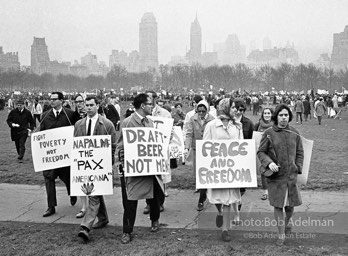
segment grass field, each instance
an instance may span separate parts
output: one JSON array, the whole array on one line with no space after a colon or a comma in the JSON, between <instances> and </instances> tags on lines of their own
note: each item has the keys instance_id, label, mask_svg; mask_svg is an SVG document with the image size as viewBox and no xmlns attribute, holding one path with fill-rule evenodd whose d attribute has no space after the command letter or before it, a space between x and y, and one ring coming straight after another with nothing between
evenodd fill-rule
<instances>
[{"instance_id":1,"label":"grass field","mask_svg":"<svg viewBox=\"0 0 348 256\"><path fill-rule=\"evenodd\" d=\"M274 238L265 237L270 234L261 233L262 239L246 239L248 233L243 231L231 232L232 242L224 243L219 239L220 231L193 229L174 229L164 228L155 234L150 233L146 228L136 227L135 232L136 239L129 245L121 245L120 240L122 233L122 228L118 226L114 227L109 226L102 230L92 231L99 235L93 235L91 241L87 244L82 243L76 235L79 229L79 225L12 222L0 222L0 255L156 255L294 255L348 255L348 235L316 234L314 238L307 239L297 238L287 240L283 247L276 247ZM305 138L314 140L314 144L308 184L301 188L308 190L345 191L348 187L348 170L347 166L348 138L347 128L348 110L341 114L341 119L324 119L320 127L315 119L301 124L291 123ZM44 180L41 173L34 173L31 157L30 141L28 137L26 155L22 164L17 163L17 155L14 144L10 138L10 130L6 123L7 111L0 111L0 142L1 146L0 173L0 183L27 184L44 185ZM192 168L181 164L178 169L172 170L172 182L169 187L183 189L195 189L195 183ZM252 116L252 112L249 111L245 114L255 122L260 117ZM115 174L114 181L115 186L119 186L119 179Z\"/></svg>"}]
</instances>

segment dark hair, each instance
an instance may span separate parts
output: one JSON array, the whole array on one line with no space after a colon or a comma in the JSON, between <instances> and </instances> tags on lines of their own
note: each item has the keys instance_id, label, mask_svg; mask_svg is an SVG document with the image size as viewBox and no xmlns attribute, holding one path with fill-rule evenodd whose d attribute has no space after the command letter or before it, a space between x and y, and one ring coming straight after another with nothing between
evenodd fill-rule
<instances>
[{"instance_id":1,"label":"dark hair","mask_svg":"<svg viewBox=\"0 0 348 256\"><path fill-rule=\"evenodd\" d=\"M182 106L180 107L184 106L179 102L174 105L175 109L177 106Z\"/></svg>"},{"instance_id":2,"label":"dark hair","mask_svg":"<svg viewBox=\"0 0 348 256\"><path fill-rule=\"evenodd\" d=\"M243 99L239 98L237 98L234 100L235 104L235 108L238 110L242 108L244 109L243 112L244 113L246 109L246 105Z\"/></svg>"},{"instance_id":3,"label":"dark hair","mask_svg":"<svg viewBox=\"0 0 348 256\"><path fill-rule=\"evenodd\" d=\"M195 95L193 99L194 102L198 104L202 99L203 101L203 98L199 95Z\"/></svg>"},{"instance_id":4,"label":"dark hair","mask_svg":"<svg viewBox=\"0 0 348 256\"><path fill-rule=\"evenodd\" d=\"M58 99L61 100L65 99L64 98L64 95L60 92L52 92L51 95L56 94L58 95Z\"/></svg>"},{"instance_id":5,"label":"dark hair","mask_svg":"<svg viewBox=\"0 0 348 256\"><path fill-rule=\"evenodd\" d=\"M207 111L208 110L205 104L202 103L198 105L197 104L196 108L198 112L198 108L203 106L206 110Z\"/></svg>"},{"instance_id":6,"label":"dark hair","mask_svg":"<svg viewBox=\"0 0 348 256\"><path fill-rule=\"evenodd\" d=\"M263 115L265 111L266 110L270 110L271 114L271 119L274 112L272 108L268 107L267 107L263 109L261 115L261 120L263 120L265 122L264 116Z\"/></svg>"},{"instance_id":7,"label":"dark hair","mask_svg":"<svg viewBox=\"0 0 348 256\"><path fill-rule=\"evenodd\" d=\"M75 102L78 97L82 97L83 100L85 98L80 94L79 93L75 95L74 100Z\"/></svg>"},{"instance_id":8,"label":"dark hair","mask_svg":"<svg viewBox=\"0 0 348 256\"><path fill-rule=\"evenodd\" d=\"M99 106L99 99L96 97L98 96L92 95L88 96L87 96L85 100L86 102L90 100L93 100L94 98L94 100L97 106L98 104Z\"/></svg>"},{"instance_id":9,"label":"dark hair","mask_svg":"<svg viewBox=\"0 0 348 256\"><path fill-rule=\"evenodd\" d=\"M135 109L139 109L141 106L141 104L146 103L148 101L149 95L145 94L147 93L142 93L137 95L136 95L134 99L133 104Z\"/></svg>"},{"instance_id":10,"label":"dark hair","mask_svg":"<svg viewBox=\"0 0 348 256\"><path fill-rule=\"evenodd\" d=\"M271 119L274 123L276 125L278 125L278 118L277 118L279 113L284 109L286 109L288 111L289 115L289 122L291 122L293 118L293 116L292 112L288 106L289 105L283 104L279 104L275 109Z\"/></svg>"},{"instance_id":11,"label":"dark hair","mask_svg":"<svg viewBox=\"0 0 348 256\"><path fill-rule=\"evenodd\" d=\"M153 98L157 98L157 96L156 92L155 92L152 90L147 90L146 89L145 94L150 93L151 93Z\"/></svg>"},{"instance_id":12,"label":"dark hair","mask_svg":"<svg viewBox=\"0 0 348 256\"><path fill-rule=\"evenodd\" d=\"M215 110L216 109L217 109L219 104L222 99L223 98L221 98L217 99L214 103Z\"/></svg>"}]
</instances>

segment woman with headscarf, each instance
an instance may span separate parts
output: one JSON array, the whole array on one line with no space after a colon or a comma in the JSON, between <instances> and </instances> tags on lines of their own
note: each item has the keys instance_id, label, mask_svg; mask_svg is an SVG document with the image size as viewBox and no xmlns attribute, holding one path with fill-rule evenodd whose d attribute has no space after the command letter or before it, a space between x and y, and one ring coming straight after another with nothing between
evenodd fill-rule
<instances>
[{"instance_id":1,"label":"woman with headscarf","mask_svg":"<svg viewBox=\"0 0 348 256\"><path fill-rule=\"evenodd\" d=\"M262 110L260 121L255 124L254 129L255 131L262 132L262 133L267 129L272 126L271 118L273 113L273 109L267 107ZM263 193L261 197L262 200L267 200L268 196L267 183L265 176L261 175L261 181L262 185ZM259 161L257 166L260 166Z\"/></svg>"},{"instance_id":2,"label":"woman with headscarf","mask_svg":"<svg viewBox=\"0 0 348 256\"><path fill-rule=\"evenodd\" d=\"M189 120L187 124L187 128L185 136L185 153L186 157L190 148L191 148L193 152L192 157L193 155L193 171L196 171L196 140L202 140L204 131L207 124L213 120L215 120L213 116L209 114L209 106L207 102L202 99L197 105L197 112ZM204 208L204 203L206 199L206 189L199 189L200 194L197 207L197 211L202 211Z\"/></svg>"},{"instance_id":3,"label":"woman with headscarf","mask_svg":"<svg viewBox=\"0 0 348 256\"><path fill-rule=\"evenodd\" d=\"M269 168L274 174L267 178L267 183L270 205L274 207L274 215L278 228L278 236L277 245L282 246L284 243L286 235L290 235L292 230L290 221L294 211L294 207L302 204L301 196L297 184L297 175L302 173L304 154L301 138L298 131L289 125L293 116L289 107L284 104L280 104L276 108L272 117L273 125L271 129L267 129L264 133L261 140L257 155L261 163L264 168ZM285 210L285 219L283 210Z\"/></svg>"},{"instance_id":4,"label":"woman with headscarf","mask_svg":"<svg viewBox=\"0 0 348 256\"><path fill-rule=\"evenodd\" d=\"M234 117L237 110L233 99L225 98L220 101L218 107L218 114L217 118L207 124L204 131L203 140L234 140L243 139L243 135L242 124L234 120ZM239 223L239 214L238 205L241 201L241 194L239 188L224 188L222 189L207 189L207 197L210 203L215 205L218 211L218 214L216 218L216 226L222 228L222 233L221 237L223 241L230 241L231 239L228 233L230 222L230 218L231 204L236 214L233 223Z\"/></svg>"}]
</instances>

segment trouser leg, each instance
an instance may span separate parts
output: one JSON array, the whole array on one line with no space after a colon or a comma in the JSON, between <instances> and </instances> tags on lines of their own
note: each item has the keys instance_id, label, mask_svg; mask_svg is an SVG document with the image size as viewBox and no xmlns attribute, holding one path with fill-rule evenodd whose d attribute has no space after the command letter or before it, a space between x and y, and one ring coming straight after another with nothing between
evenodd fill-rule
<instances>
[{"instance_id":1,"label":"trouser leg","mask_svg":"<svg viewBox=\"0 0 348 256\"><path fill-rule=\"evenodd\" d=\"M160 215L160 202L161 194L163 194L163 192L155 176L153 178L154 194L152 199L149 199L150 207L151 211L150 212L150 217L151 221L156 221L159 219Z\"/></svg>"},{"instance_id":2,"label":"trouser leg","mask_svg":"<svg viewBox=\"0 0 348 256\"><path fill-rule=\"evenodd\" d=\"M261 175L261 177L262 189L266 190L267 188L267 181L265 176Z\"/></svg>"},{"instance_id":3,"label":"trouser leg","mask_svg":"<svg viewBox=\"0 0 348 256\"><path fill-rule=\"evenodd\" d=\"M20 135L18 144L19 143L18 147L19 145L19 157L21 160L24 156L25 150L25 145L28 135L27 131L26 133L25 133L21 135Z\"/></svg>"},{"instance_id":4,"label":"trouser leg","mask_svg":"<svg viewBox=\"0 0 348 256\"><path fill-rule=\"evenodd\" d=\"M47 198L48 207L53 207L57 206L56 192L55 181L56 177L55 170L46 170L48 171L43 171L43 175L45 179L45 183Z\"/></svg>"},{"instance_id":5,"label":"trouser leg","mask_svg":"<svg viewBox=\"0 0 348 256\"><path fill-rule=\"evenodd\" d=\"M68 195L70 195L70 167L62 167L64 168L59 168L58 173L59 178L63 181L66 186Z\"/></svg>"},{"instance_id":6,"label":"trouser leg","mask_svg":"<svg viewBox=\"0 0 348 256\"><path fill-rule=\"evenodd\" d=\"M122 202L124 210L123 217L123 232L126 233L132 233L136 217L136 214L138 202L137 200L128 200L126 190L125 181L124 177L120 177L121 183L122 198Z\"/></svg>"},{"instance_id":7,"label":"trouser leg","mask_svg":"<svg viewBox=\"0 0 348 256\"><path fill-rule=\"evenodd\" d=\"M89 205L87 209L87 211L82 221L81 225L82 227L86 227L88 230L92 230L91 229L96 217L97 217L100 208L101 202L101 196L89 196Z\"/></svg>"},{"instance_id":8,"label":"trouser leg","mask_svg":"<svg viewBox=\"0 0 348 256\"><path fill-rule=\"evenodd\" d=\"M207 197L206 195L207 189L201 189L199 190L200 194L200 195L198 203L203 203L205 202Z\"/></svg>"},{"instance_id":9,"label":"trouser leg","mask_svg":"<svg viewBox=\"0 0 348 256\"><path fill-rule=\"evenodd\" d=\"M19 141L19 139L17 139L13 142L15 142L16 150L19 157L20 154Z\"/></svg>"}]
</instances>

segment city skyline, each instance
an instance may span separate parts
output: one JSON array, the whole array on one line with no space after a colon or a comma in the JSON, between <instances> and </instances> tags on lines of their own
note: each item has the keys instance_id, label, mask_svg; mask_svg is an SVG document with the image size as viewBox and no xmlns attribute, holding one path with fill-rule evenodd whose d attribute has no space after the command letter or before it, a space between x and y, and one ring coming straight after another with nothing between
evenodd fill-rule
<instances>
[{"instance_id":1,"label":"city skyline","mask_svg":"<svg viewBox=\"0 0 348 256\"><path fill-rule=\"evenodd\" d=\"M348 23L348 2L340 0L330 1L317 0L293 1L288 0L278 1L273 0L261 1L232 1L222 0L218 2L205 0L201 1L161 1L155 0L141 1L137 0L127 1L109 1L77 0L72 2L67 0L57 1L32 0L27 1L12 0L1 4L0 14L2 18L0 22L0 45L9 52L19 52L19 60L22 65L30 65L30 47L32 43L33 37L45 37L51 60L70 61L79 60L89 52L98 56L98 60L107 63L111 50L115 49L130 52L134 50L139 51L139 25L144 12L153 12L158 25L158 56L160 64L167 64L172 56L185 55L190 48L190 26L196 15L202 29L202 52L212 52L214 43L225 41L228 35L236 34L242 44L247 46L247 54L250 50L249 46L252 41L256 41L258 49L262 50L263 38L268 37L272 42L272 47L284 47L288 41L294 44L303 62L314 61L319 58L320 53L332 54L333 34L341 32ZM309 56L304 56L304 51Z\"/></svg>"}]
</instances>

